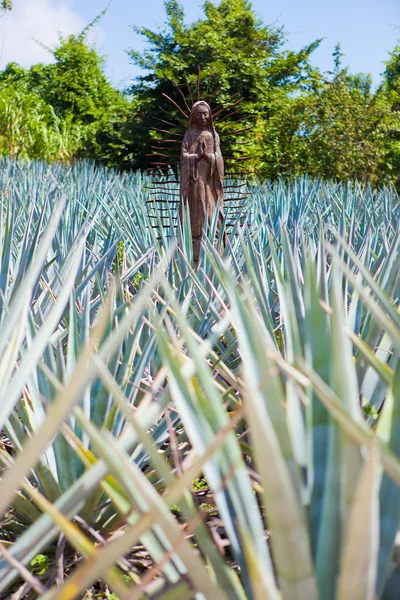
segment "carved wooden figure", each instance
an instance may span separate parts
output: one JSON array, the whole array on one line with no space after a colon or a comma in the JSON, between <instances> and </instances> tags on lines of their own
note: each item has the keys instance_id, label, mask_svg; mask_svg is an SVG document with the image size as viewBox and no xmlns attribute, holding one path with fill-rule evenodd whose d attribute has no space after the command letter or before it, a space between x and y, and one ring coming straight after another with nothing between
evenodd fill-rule
<instances>
[{"instance_id":1,"label":"carved wooden figure","mask_svg":"<svg viewBox=\"0 0 400 600\"><path fill-rule=\"evenodd\" d=\"M195 264L197 265L199 257L201 238L206 216L210 222L214 216L218 201L219 205L218 230L219 230L223 219L223 201L224 197L223 188L224 165L220 147L219 137L215 130L210 106L205 101L198 101L193 105L190 116L189 126L184 137L182 145L180 167L180 217L182 214L184 205L189 208L193 243L193 251Z\"/></svg>"}]
</instances>

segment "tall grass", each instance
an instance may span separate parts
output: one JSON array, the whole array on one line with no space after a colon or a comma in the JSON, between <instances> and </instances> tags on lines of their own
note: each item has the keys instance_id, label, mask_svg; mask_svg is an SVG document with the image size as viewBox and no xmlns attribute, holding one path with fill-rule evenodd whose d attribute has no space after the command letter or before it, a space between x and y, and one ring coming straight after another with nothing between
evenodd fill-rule
<instances>
[{"instance_id":1,"label":"tall grass","mask_svg":"<svg viewBox=\"0 0 400 600\"><path fill-rule=\"evenodd\" d=\"M48 161L56 161L71 162L81 149L89 133L88 127L74 122L73 117L61 118L56 115L52 106L47 104L36 92L19 91L12 85L2 84L0 88L0 155L13 158L28 159L42 159Z\"/></svg>"}]
</instances>

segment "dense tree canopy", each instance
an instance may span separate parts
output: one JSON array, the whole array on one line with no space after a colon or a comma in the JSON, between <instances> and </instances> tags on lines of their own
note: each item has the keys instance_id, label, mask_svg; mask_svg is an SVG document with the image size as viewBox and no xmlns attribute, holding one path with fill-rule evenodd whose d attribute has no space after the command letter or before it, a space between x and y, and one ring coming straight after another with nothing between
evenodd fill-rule
<instances>
[{"instance_id":1,"label":"dense tree canopy","mask_svg":"<svg viewBox=\"0 0 400 600\"><path fill-rule=\"evenodd\" d=\"M385 150L386 150L382 166L382 170L386 177L391 179L400 187L400 46L396 46L390 54L390 58L386 63L384 74L383 84L380 93L389 108L391 116L387 129Z\"/></svg>"},{"instance_id":2,"label":"dense tree canopy","mask_svg":"<svg viewBox=\"0 0 400 600\"><path fill-rule=\"evenodd\" d=\"M398 118L398 114L393 113L391 104L382 88L373 91L370 75L351 75L346 68L342 68L340 60L340 47L334 51L334 71L326 74L316 72L310 91L297 97L292 106L294 126L291 132L287 160L289 167L286 174L300 174L305 173L326 178L349 179L355 178L365 181L388 181L392 178L385 166L387 156L390 151L389 131ZM268 147L268 137L264 141ZM275 162L272 169L277 168ZM271 172L272 177L277 173Z\"/></svg>"},{"instance_id":3,"label":"dense tree canopy","mask_svg":"<svg viewBox=\"0 0 400 600\"><path fill-rule=\"evenodd\" d=\"M131 51L131 60L145 71L129 89L138 108L137 125L139 133L148 131L154 123L154 117L160 116L160 108L171 113L171 105L161 94L166 94L182 106L182 100L174 82L188 95L186 78L195 96L197 67L201 67L201 96L205 95L207 89L212 92L219 88L212 105L226 105L242 97L243 101L230 121L237 121L244 118L241 130L273 114L289 95L310 84L311 70L308 60L318 41L297 53L282 50L284 39L283 31L274 27L265 26L255 18L250 3L245 0L223 0L217 7L211 2L204 2L205 18L185 26L183 11L177 0L167 0L165 4L167 16L166 28L161 32L153 32L145 28L135 29L147 39L149 49L143 53ZM227 155L241 152L237 143L242 144L254 139L254 131L251 135L239 136L224 145ZM138 165L144 166L152 141L147 138L139 148Z\"/></svg>"},{"instance_id":4,"label":"dense tree canopy","mask_svg":"<svg viewBox=\"0 0 400 600\"><path fill-rule=\"evenodd\" d=\"M0 74L0 99L5 111L0 113L0 119L9 119L22 124L19 133L22 145L15 144L13 139L8 146L3 135L3 145L0 149L3 153L10 153L13 146L15 154L36 158L40 157L41 149L43 158L68 159L75 157L92 157L117 163L119 148L121 144L121 129L128 119L130 105L126 97L112 87L103 72L104 59L98 55L97 51L86 43L86 30L80 34L60 37L58 46L52 52L55 61L49 64L37 64L26 70L14 63L10 63ZM55 127L65 135L65 144L62 150L54 152L54 144L45 149L46 130L50 140ZM43 136L37 137L35 123L39 122ZM21 100L10 103L9 99L15 93ZM24 140L29 129L28 137L32 142L28 149ZM16 116L23 103L22 115Z\"/></svg>"},{"instance_id":5,"label":"dense tree canopy","mask_svg":"<svg viewBox=\"0 0 400 600\"><path fill-rule=\"evenodd\" d=\"M243 103L232 119L244 118L243 127L250 126L252 130L224 140L224 152L229 156L247 153L251 160L245 166L264 177L292 176L305 173L326 178L350 179L354 178L375 183L398 182L398 136L400 117L399 48L394 49L386 66L383 84L375 91L369 75L361 74L354 75L342 66L339 46L333 51L333 72L323 73L310 65L310 55L319 43L318 39L297 53L284 49L284 31L257 21L248 0L222 0L218 6L208 0L204 4L205 18L189 25L185 24L183 11L177 0L165 0L167 19L163 30L154 32L144 28L135 29L149 42L145 53L130 51L133 62L144 70L144 75L138 78L130 90L137 108L136 117L137 148L135 164L141 167L148 163L152 143L148 132L163 109L171 112L171 107L162 95L166 94L183 105L174 81L184 90L186 77L194 88L197 64L202 68L202 94L208 85L209 75L213 75L211 87L222 84L214 100L215 104L227 105L231 98L243 97ZM220 124L223 132L229 124Z\"/></svg>"},{"instance_id":6,"label":"dense tree canopy","mask_svg":"<svg viewBox=\"0 0 400 600\"><path fill-rule=\"evenodd\" d=\"M310 56L319 43L317 39L297 53L286 49L284 29L262 23L255 15L248 0L222 0L218 3L204 1L204 17L191 24L185 22L183 10L177 0L165 0L166 22L160 30L154 31L141 27L134 28L147 40L145 52L129 51L133 63L141 68L143 74L134 80L125 95L114 89L104 73L104 60L87 41L87 32L97 19L80 34L60 38L57 47L51 50L54 60L50 65L37 64L26 70L13 62L0 72L0 153L38 158L70 160L76 157L91 157L120 168L148 168L158 136L156 118L174 123L174 131L182 134L187 122L168 100L167 95L187 113L192 101L189 92L196 98L197 68L201 67L200 96L212 97L212 107L226 107L217 118L218 131L223 135L223 152L226 157L247 158L247 162L236 163L262 177L290 177L305 173L316 177L346 179L356 178L376 184L392 182L400 186L400 46L395 47L388 57L381 85L374 89L369 74L353 74L343 65L339 46L334 50L332 72L323 72L310 65ZM242 97L242 102L229 109L229 104L237 102ZM5 9L11 7L9 2L0 5ZM178 87L185 93L187 106ZM180 150L177 142L175 158Z\"/></svg>"}]
</instances>

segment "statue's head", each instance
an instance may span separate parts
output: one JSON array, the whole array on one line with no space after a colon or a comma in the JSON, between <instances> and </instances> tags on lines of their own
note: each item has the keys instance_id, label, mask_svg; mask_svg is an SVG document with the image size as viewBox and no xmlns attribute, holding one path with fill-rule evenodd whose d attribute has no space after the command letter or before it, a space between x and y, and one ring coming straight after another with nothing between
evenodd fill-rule
<instances>
[{"instance_id":1,"label":"statue's head","mask_svg":"<svg viewBox=\"0 0 400 600\"><path fill-rule=\"evenodd\" d=\"M197 101L193 106L191 111L190 120L190 127L195 126L197 129L202 130L208 129L208 130L212 131L213 127L211 110L209 105L203 101Z\"/></svg>"}]
</instances>

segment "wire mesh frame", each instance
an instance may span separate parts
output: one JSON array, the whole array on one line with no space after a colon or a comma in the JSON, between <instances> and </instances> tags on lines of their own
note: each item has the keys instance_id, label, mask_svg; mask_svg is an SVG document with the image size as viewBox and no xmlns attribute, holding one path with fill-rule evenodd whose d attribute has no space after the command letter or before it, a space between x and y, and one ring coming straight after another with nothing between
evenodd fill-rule
<instances>
[{"instance_id":1,"label":"wire mesh frame","mask_svg":"<svg viewBox=\"0 0 400 600\"><path fill-rule=\"evenodd\" d=\"M167 230L171 227L175 229L178 225L178 218L180 198L179 187L179 173L171 172L166 176L160 173L152 175L149 182L146 186L148 196L146 202L150 228L159 229L161 224L164 230L163 237L170 237ZM228 173L224 182L224 206L225 226L228 236L230 231L239 221L240 226L251 225L253 221L253 213L251 209L250 194L247 190L247 183L245 179L238 179L237 175Z\"/></svg>"}]
</instances>

